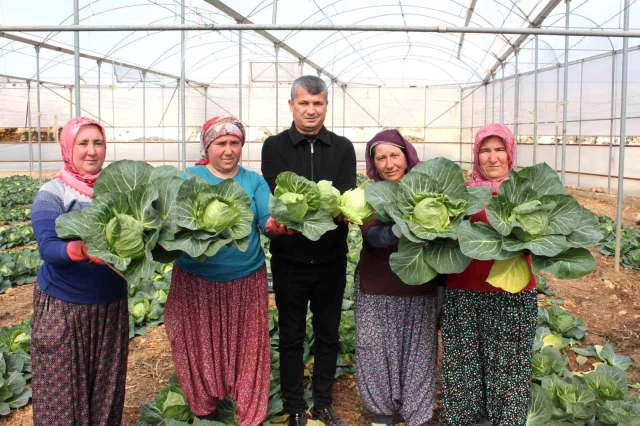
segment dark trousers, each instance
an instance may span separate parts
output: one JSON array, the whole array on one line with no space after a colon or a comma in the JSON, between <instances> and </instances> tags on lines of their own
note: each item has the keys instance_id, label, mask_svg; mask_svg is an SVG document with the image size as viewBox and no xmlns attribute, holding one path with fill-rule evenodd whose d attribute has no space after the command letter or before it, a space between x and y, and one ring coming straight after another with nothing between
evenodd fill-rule
<instances>
[{"instance_id":1,"label":"dark trousers","mask_svg":"<svg viewBox=\"0 0 640 426\"><path fill-rule=\"evenodd\" d=\"M314 406L319 409L332 405L331 393L336 371L336 363L339 350L339 327L343 297L346 281L346 257L340 257L329 263L314 265L294 263L274 256L271 260L271 267L278 315L281 388L285 411L291 413L300 413L306 410L303 385L304 366L303 361L303 347L306 331L307 305L311 308L314 339L314 363L312 383Z\"/></svg>"}]
</instances>

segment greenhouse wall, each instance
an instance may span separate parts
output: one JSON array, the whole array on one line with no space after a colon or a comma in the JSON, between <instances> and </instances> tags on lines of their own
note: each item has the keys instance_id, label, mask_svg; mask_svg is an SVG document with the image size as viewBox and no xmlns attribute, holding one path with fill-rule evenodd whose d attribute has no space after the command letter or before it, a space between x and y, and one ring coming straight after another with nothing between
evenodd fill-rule
<instances>
[{"instance_id":1,"label":"greenhouse wall","mask_svg":"<svg viewBox=\"0 0 640 426\"><path fill-rule=\"evenodd\" d=\"M347 137L354 143L359 169L364 169L364 149L367 141L383 128L397 128L415 145L422 160L444 155L469 169L473 161L473 136L483 124L502 121L517 133L518 145L517 167L524 167L533 163L534 101L534 72L529 72L464 88L454 85L400 88L378 87L340 87L329 83L329 105L325 124L330 130ZM566 184L575 186L603 188L608 191L617 186L621 74L621 54L611 54L569 63L567 116ZM107 162L125 158L179 166L181 161L178 141L182 139L180 118L179 89L177 82L162 85L148 72L144 86L141 82L81 87L82 114L97 118L105 125L109 145ZM61 168L56 128L60 128L74 113L72 88L42 82L40 89L40 118L43 143L39 151L36 132L37 106L36 84L8 79L0 92L0 127L5 128L0 145L0 172L38 171L41 163L44 172ZM257 82L242 88L242 112L239 108L239 89L231 85L206 88L188 85L185 94L187 165L199 158L199 128L208 117L228 114L239 115L247 125L248 142L244 147L242 164L259 172L262 142L269 136L291 126L291 115L287 102L290 95L290 83L281 83L277 90L274 83ZM538 81L536 162L544 161L558 170L562 168L563 82L563 64L539 69ZM627 144L625 175L625 193L640 196L640 102L640 74L631 72L628 81ZM640 69L640 50L636 46L629 52L629 69ZM28 142L29 119L31 124L31 148ZM611 80L614 61L616 72L613 84ZM516 87L519 91L519 100L516 106ZM517 107L517 130L514 124Z\"/></svg>"}]
</instances>

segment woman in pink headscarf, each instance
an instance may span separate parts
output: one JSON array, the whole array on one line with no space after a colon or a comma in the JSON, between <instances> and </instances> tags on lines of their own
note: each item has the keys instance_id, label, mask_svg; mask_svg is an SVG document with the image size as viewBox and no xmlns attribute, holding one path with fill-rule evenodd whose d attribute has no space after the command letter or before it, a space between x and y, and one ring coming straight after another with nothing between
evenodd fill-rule
<instances>
[{"instance_id":1,"label":"woman in pink headscarf","mask_svg":"<svg viewBox=\"0 0 640 426\"><path fill-rule=\"evenodd\" d=\"M34 287L31 355L32 359L33 419L36 426L60 425L83 426L120 426L123 409L129 336L129 326L126 281L97 258L88 255L85 243L80 240L69 241L58 238L55 229L56 218L61 214L82 209L88 206L93 196L93 187L102 169L106 154L106 139L103 127L91 118L77 117L67 122L61 131L60 142L64 166L54 179L44 184L37 193L32 208L32 224L43 264L38 273L37 283Z\"/></svg>"},{"instance_id":2,"label":"woman in pink headscarf","mask_svg":"<svg viewBox=\"0 0 640 426\"><path fill-rule=\"evenodd\" d=\"M359 389L366 407L374 416L373 425L392 425L394 417L401 417L408 426L418 426L426 423L432 418L437 366L436 283L440 281L440 277L420 286L410 286L403 283L391 269L389 265L390 254L397 251L401 230L392 222L383 222L375 216L362 226L363 244L355 277L355 308L357 375ZM394 128L376 134L366 146L365 157L368 177L373 180L399 182L419 161L415 148Z\"/></svg>"},{"instance_id":3,"label":"woman in pink headscarf","mask_svg":"<svg viewBox=\"0 0 640 426\"><path fill-rule=\"evenodd\" d=\"M533 273L528 285L520 292L512 294L492 286L486 281L494 261L473 260L466 270L459 274L448 275L443 320L443 389L444 393L443 424L450 426L476 425L487 419L495 426L520 426L526 423L530 397L531 353L537 323L537 298ZM516 148L513 134L506 126L499 124L489 124L479 130L475 137L473 177L468 186L490 186L495 197L502 182L508 179L508 173L513 167L516 155ZM472 222L481 221L488 224L487 213L483 210L470 218Z\"/></svg>"}]
</instances>

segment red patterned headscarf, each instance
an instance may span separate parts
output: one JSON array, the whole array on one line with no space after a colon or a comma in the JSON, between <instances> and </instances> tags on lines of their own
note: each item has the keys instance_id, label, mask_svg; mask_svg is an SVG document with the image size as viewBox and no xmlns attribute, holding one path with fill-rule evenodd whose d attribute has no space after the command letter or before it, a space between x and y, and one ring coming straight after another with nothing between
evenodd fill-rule
<instances>
[{"instance_id":1,"label":"red patterned headscarf","mask_svg":"<svg viewBox=\"0 0 640 426\"><path fill-rule=\"evenodd\" d=\"M383 144L387 144L395 146L401 149L406 157L407 171L408 172L416 165L420 162L416 151L412 144L407 141L397 129L387 129L377 134L367 143L365 153L366 171L367 177L377 182L383 180L383 179L378 173L375 167L375 162L373 158L373 149L378 145Z\"/></svg>"},{"instance_id":2,"label":"red patterned headscarf","mask_svg":"<svg viewBox=\"0 0 640 426\"><path fill-rule=\"evenodd\" d=\"M74 167L73 162L73 150L76 138L81 128L88 125L93 125L99 128L102 134L106 154L106 135L103 126L93 119L85 117L76 117L69 120L62 129L59 142L64 163L64 167L56 174L55 178L67 185L77 190L78 192L91 198L93 197L93 187L100 173L90 175L83 172Z\"/></svg>"},{"instance_id":3,"label":"red patterned headscarf","mask_svg":"<svg viewBox=\"0 0 640 426\"><path fill-rule=\"evenodd\" d=\"M495 179L489 179L483 175L479 161L479 153L483 142L488 138L494 136L499 137L503 142L506 150L508 161L508 169L512 171L516 156L516 148L514 136L510 129L504 125L496 123L492 123L486 125L479 129L475 136L474 149L474 160L472 180L467 186L491 186L494 193L498 191L501 182L507 180L508 176Z\"/></svg>"},{"instance_id":4,"label":"red patterned headscarf","mask_svg":"<svg viewBox=\"0 0 640 426\"><path fill-rule=\"evenodd\" d=\"M200 141L200 147L201 159L194 164L199 165L204 165L209 164L207 153L207 150L210 144L216 139L222 136L231 135L235 136L240 139L243 146L245 142L245 132L243 124L235 117L231 116L224 116L222 117L215 117L204 123L201 134Z\"/></svg>"}]
</instances>

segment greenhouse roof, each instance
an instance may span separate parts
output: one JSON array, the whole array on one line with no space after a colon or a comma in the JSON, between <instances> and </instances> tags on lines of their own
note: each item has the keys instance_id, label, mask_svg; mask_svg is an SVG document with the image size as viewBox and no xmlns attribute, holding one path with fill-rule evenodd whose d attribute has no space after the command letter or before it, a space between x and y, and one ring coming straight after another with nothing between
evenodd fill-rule
<instances>
[{"instance_id":1,"label":"greenhouse roof","mask_svg":"<svg viewBox=\"0 0 640 426\"><path fill-rule=\"evenodd\" d=\"M319 72L329 80L346 86L399 87L449 85L462 87L487 81L495 72L500 78L503 64L506 77L516 72L514 51L518 51L518 71L522 73L534 69L534 36L437 32L294 31L216 31L204 30L187 32L186 53L186 77L190 85L213 86L237 86L239 78L238 62L242 63L243 84L274 84L276 77L276 49L278 62L278 81L289 82L302 73ZM480 28L565 28L565 3L561 0L381 0L311 0L245 1L185 0L185 23L195 25L248 23L265 24L413 26L436 26ZM80 71L82 84L94 85L99 83L99 62L111 65L100 73L100 84L138 84L144 76L148 84L175 85L180 75L181 41L180 31L80 32ZM0 72L8 82L16 79L34 79L36 75L36 45L40 45L40 79L51 84L73 85L74 79L74 32L2 32ZM163 25L181 23L181 2L166 0L80 0L80 25ZM32 0L27 2L4 2L0 7L0 23L4 26L73 24L73 1ZM572 0L570 4L570 29L618 30L623 28L623 0ZM622 38L594 37L569 37L569 62L622 49ZM565 36L540 35L539 40L539 68L565 63ZM633 0L630 7L630 30L640 30L640 2ZM640 45L640 39L630 39L630 46Z\"/></svg>"}]
</instances>

